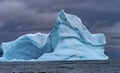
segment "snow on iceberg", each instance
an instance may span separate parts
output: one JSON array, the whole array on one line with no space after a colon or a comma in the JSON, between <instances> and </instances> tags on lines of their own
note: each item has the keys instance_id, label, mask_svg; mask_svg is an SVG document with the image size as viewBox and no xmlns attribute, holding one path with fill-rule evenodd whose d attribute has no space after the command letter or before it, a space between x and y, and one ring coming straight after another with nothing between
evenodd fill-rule
<instances>
[{"instance_id":1,"label":"snow on iceberg","mask_svg":"<svg viewBox=\"0 0 120 73\"><path fill-rule=\"evenodd\" d=\"M22 60L27 61L25 60L43 61L48 61L65 60L107 60L108 58L109 57L104 54L104 46L106 43L104 34L94 34L90 33L86 27L82 24L81 19L74 15L65 13L64 10L61 10L58 15L58 18L55 25L54 26L52 30L49 34L38 33L34 34L28 34L21 36L17 39L15 41L7 42L3 42L1 45L1 47L3 51L3 55L0 60L2 61L3 59L8 61L12 61L14 60L18 61Z\"/></svg>"}]
</instances>

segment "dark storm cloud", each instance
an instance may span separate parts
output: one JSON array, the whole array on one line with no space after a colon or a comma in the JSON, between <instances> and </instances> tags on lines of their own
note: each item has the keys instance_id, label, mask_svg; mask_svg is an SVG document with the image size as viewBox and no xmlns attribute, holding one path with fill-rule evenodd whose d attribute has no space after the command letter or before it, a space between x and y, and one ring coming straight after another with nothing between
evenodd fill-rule
<instances>
[{"instance_id":1,"label":"dark storm cloud","mask_svg":"<svg viewBox=\"0 0 120 73\"><path fill-rule=\"evenodd\" d=\"M57 14L54 12L52 12L52 13L48 11L46 12L38 12L37 10L28 8L25 4L25 3L18 1L10 0L12 1L1 1L0 4L0 19L1 25L0 23L1 31L11 31L9 32L14 31L18 31L19 29L19 31L36 29L36 30L40 29L44 28L45 29L49 28L45 26L47 25L45 24L49 23L49 24L54 20L55 20ZM41 27L42 25L42 28Z\"/></svg>"},{"instance_id":2,"label":"dark storm cloud","mask_svg":"<svg viewBox=\"0 0 120 73\"><path fill-rule=\"evenodd\" d=\"M81 17L81 18L86 25L91 28L93 27L97 27L112 26L117 22L119 22L120 17L119 13L120 11L119 6L120 8L120 3L119 5L120 1L118 0L113 0L115 1L109 0L110 1L104 0L70 0L72 1L66 0L62 0L58 1L54 0L48 0L50 1L46 0L43 1L39 0L21 0L21 2L24 2L27 6L28 8L35 9L39 12L45 12L49 11L53 12L57 12L61 9L65 9L65 11L70 13L75 14L80 17Z\"/></svg>"},{"instance_id":3,"label":"dark storm cloud","mask_svg":"<svg viewBox=\"0 0 120 73\"><path fill-rule=\"evenodd\" d=\"M84 10L88 9L89 10L99 11L103 12L107 11L116 12L120 11L119 8L120 4L119 3L120 1L118 0L113 0L115 1L109 0L110 1L104 0L78 0L80 1L76 0L70 0L72 1L66 0L62 0L58 1L54 0L42 0L44 1L38 0L20 0L25 3L30 7L36 8L40 9L47 8L50 10L53 9L57 9L66 8L75 9L73 8L77 9L82 10L80 9ZM49 9L50 8L52 9Z\"/></svg>"},{"instance_id":4,"label":"dark storm cloud","mask_svg":"<svg viewBox=\"0 0 120 73\"><path fill-rule=\"evenodd\" d=\"M78 15L88 27L100 27L114 25L114 23L119 22L120 16L118 16L119 12L120 12L119 8L120 4L119 3L120 1L118 0L113 1L95 0L70 0L72 1L66 0L62 0L58 1L54 0L4 0L0 2L0 24L1 22L0 28L2 28L1 31L7 31L6 29L10 29L8 31L13 31L34 30L50 30L54 23L56 19L57 13L59 10L64 9L68 12L71 13ZM42 29L41 27L42 25Z\"/></svg>"}]
</instances>

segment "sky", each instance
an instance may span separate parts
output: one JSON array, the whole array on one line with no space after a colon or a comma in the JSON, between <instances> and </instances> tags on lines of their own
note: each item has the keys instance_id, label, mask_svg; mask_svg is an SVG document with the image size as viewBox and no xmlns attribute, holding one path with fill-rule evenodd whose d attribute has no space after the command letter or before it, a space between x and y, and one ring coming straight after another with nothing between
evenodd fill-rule
<instances>
[{"instance_id":1,"label":"sky","mask_svg":"<svg viewBox=\"0 0 120 73\"><path fill-rule=\"evenodd\" d=\"M19 36L24 34L31 33L41 32L46 33L50 32L52 28L56 21L57 17L57 13L62 9L66 10L65 11L65 12L76 15L81 18L82 21L84 25L86 25L89 30L93 33L104 33L106 37L107 44L105 46L105 52L110 58L111 59L119 59L120 57L120 7L120 0L0 0L0 43L2 42L6 42L17 39Z\"/></svg>"}]
</instances>

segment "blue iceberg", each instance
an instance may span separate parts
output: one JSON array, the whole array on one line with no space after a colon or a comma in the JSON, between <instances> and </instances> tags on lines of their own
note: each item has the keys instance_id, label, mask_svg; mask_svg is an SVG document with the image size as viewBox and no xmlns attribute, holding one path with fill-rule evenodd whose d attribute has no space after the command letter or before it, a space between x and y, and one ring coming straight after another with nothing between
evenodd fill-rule
<instances>
[{"instance_id":1,"label":"blue iceberg","mask_svg":"<svg viewBox=\"0 0 120 73\"><path fill-rule=\"evenodd\" d=\"M9 42L3 42L1 45L1 47L3 51L3 55L0 59L2 62L2 60L7 61L22 61L22 60L26 61L30 60L29 61L33 60L36 61L48 61L65 60L107 60L108 58L109 57L105 55L104 50L104 46L106 43L104 34L92 34L82 23L81 19L74 15L70 14L64 12L64 10L61 10L58 15L57 21L56 22L52 30L49 34L38 33L34 34L26 34L21 36L17 39L13 41Z\"/></svg>"}]
</instances>

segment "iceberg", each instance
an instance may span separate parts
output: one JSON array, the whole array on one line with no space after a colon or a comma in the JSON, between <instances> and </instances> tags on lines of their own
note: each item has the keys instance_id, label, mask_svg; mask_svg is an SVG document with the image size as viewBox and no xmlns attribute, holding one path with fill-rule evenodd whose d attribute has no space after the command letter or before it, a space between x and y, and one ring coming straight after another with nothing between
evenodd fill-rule
<instances>
[{"instance_id":1,"label":"iceberg","mask_svg":"<svg viewBox=\"0 0 120 73\"><path fill-rule=\"evenodd\" d=\"M26 34L21 36L17 39L13 41L9 42L3 42L1 45L1 47L3 51L3 55L0 59L0 61L4 60L5 61L41 61L45 61L70 60L107 60L108 58L108 57L104 52L104 46L106 43L104 34L100 33L101 34L92 34L82 22L80 18L74 15L70 14L64 12L64 10L62 10L58 13L58 17L56 22L53 28L50 33L46 34L41 33L31 34Z\"/></svg>"}]
</instances>

